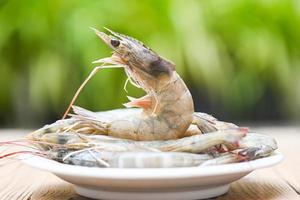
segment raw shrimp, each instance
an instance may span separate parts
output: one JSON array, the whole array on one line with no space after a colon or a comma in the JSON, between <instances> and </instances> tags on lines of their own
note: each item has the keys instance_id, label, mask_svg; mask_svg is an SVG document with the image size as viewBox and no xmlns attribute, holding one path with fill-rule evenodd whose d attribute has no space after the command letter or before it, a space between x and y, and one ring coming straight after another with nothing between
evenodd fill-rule
<instances>
[{"instance_id":1,"label":"raw shrimp","mask_svg":"<svg viewBox=\"0 0 300 200\"><path fill-rule=\"evenodd\" d=\"M204 166L225 164L252 160L264 157L269 156L273 153L274 149L270 148L266 149L262 149L258 147L251 147L243 149L238 149L231 152L221 153L211 153L209 152L200 154L176 152L115 152L104 151L95 147L91 148L86 148L82 150L74 151L69 151L65 149L55 149L48 152L48 157L63 163L89 167L101 167L124 168L157 168L180 167Z\"/></svg>"},{"instance_id":2,"label":"raw shrimp","mask_svg":"<svg viewBox=\"0 0 300 200\"><path fill-rule=\"evenodd\" d=\"M231 163L251 160L271 155L277 147L276 141L272 138L265 135L249 133L245 136L247 129L243 128L234 128L217 131L206 134L195 135L175 140L145 141L137 141L102 135L85 134L73 132L59 132L63 126L77 123L75 119L60 120L50 125L47 125L31 134L27 137L28 141L38 145L41 149L39 156L47 157L67 164L95 167L120 167L129 168L152 167L175 167L204 166ZM215 147L220 144L230 144L236 149L223 153L219 152Z\"/></svg>"},{"instance_id":3,"label":"raw shrimp","mask_svg":"<svg viewBox=\"0 0 300 200\"><path fill-rule=\"evenodd\" d=\"M244 161L252 160L268 156L270 156L278 147L275 139L269 136L261 134L253 133L248 133L247 136L243 137L239 142L238 149L228 152L228 155L225 156L221 159L217 158L207 161L201 165L212 165L230 163ZM236 155L237 153L238 157Z\"/></svg>"},{"instance_id":4,"label":"raw shrimp","mask_svg":"<svg viewBox=\"0 0 300 200\"><path fill-rule=\"evenodd\" d=\"M100 112L93 112L77 106L73 106L73 110L75 114L70 115L79 122L77 123L82 125L81 126L73 127L73 130L76 130L77 132L86 133L99 134L110 135L110 125L118 121L128 118L132 118L132 116L136 116L143 112L141 109L132 109L134 108L126 109L117 109L108 111ZM215 118L205 113L195 112L193 115L193 121L185 132L179 138L205 133L214 132L214 131L238 128L235 124L219 121ZM77 127L86 127L81 129ZM126 138L129 139L135 139L133 138Z\"/></svg>"},{"instance_id":5,"label":"raw shrimp","mask_svg":"<svg viewBox=\"0 0 300 200\"><path fill-rule=\"evenodd\" d=\"M57 124L48 125L37 131L39 137L43 131L44 135L38 139L47 144L51 143L65 146L59 151L55 147L50 151L59 153L51 158L66 163L87 166L110 167L177 167L189 166L187 160L191 166L204 166L231 163L251 160L271 155L277 148L276 142L272 137L260 134L250 133L245 136L247 129L243 128L235 128L222 130L204 134L196 135L175 140L162 141L137 141L102 135L81 134L72 132L60 133L57 132L62 125L62 121L58 121ZM220 144L229 144L234 146L235 150L232 148L230 152L220 153L215 147ZM182 164L179 164L178 160L183 159L181 156L188 156ZM196 158L198 154L190 154L191 153L201 153L200 160ZM176 152L190 152L187 154L175 154ZM161 151L166 154L155 154ZM150 164L146 160L151 160ZM110 114L115 111L109 111ZM174 154L168 154L173 151ZM96 148L97 152L93 152ZM65 155L69 155L64 159ZM70 124L67 121L66 125ZM145 156L142 159L141 155ZM195 157L190 156L195 155Z\"/></svg>"},{"instance_id":6,"label":"raw shrimp","mask_svg":"<svg viewBox=\"0 0 300 200\"><path fill-rule=\"evenodd\" d=\"M27 137L29 140L38 141L55 144L65 145L69 148L80 149L91 147L95 147L100 148L105 151L136 151L148 149L150 150L165 151L187 152L200 153L216 145L225 144L229 144L232 146L237 147L238 142L246 135L248 129L244 128L235 128L212 132L208 134L202 134L190 136L175 140L167 140L145 141L137 141L111 137L112 136L97 135L85 134L74 132L74 130L68 130L72 132L58 132L60 129L62 121L58 121L57 124L48 125L34 132ZM75 126L76 122L74 122Z\"/></svg>"},{"instance_id":7,"label":"raw shrimp","mask_svg":"<svg viewBox=\"0 0 300 200\"><path fill-rule=\"evenodd\" d=\"M155 168L178 167L187 167L196 166L203 162L215 158L209 154L198 154L175 152L110 152L102 151L96 148L91 148L68 153L59 155L62 163L77 165L91 167L107 167L130 168Z\"/></svg>"},{"instance_id":8,"label":"raw shrimp","mask_svg":"<svg viewBox=\"0 0 300 200\"><path fill-rule=\"evenodd\" d=\"M98 141L108 140L119 140L119 138L99 135L99 130L101 127L98 126L98 121L92 120L94 118L100 119L104 123L110 123L119 119L139 113L142 110L137 108L123 109L117 109L108 111L96 112L92 112L82 108L74 106L74 111L79 116L84 115L91 120L81 120L80 118L76 117L60 120L54 123L45 126L33 132L27 136L27 139L34 141L38 141L49 142L53 143L60 144L68 142L68 144L72 143L85 144L83 138L87 138L87 136L80 135L83 134L98 135L99 136L90 136L94 139L97 137ZM196 112L194 115L194 120L193 122L185 133L186 137L199 134L226 130L227 129L237 129L238 127L233 124L219 121L215 118L205 113ZM216 137L210 137L212 138L219 139ZM173 139L173 144L175 141ZM79 146L78 148L83 148ZM205 140L202 142L205 143Z\"/></svg>"},{"instance_id":9,"label":"raw shrimp","mask_svg":"<svg viewBox=\"0 0 300 200\"><path fill-rule=\"evenodd\" d=\"M132 108L118 109L106 111L98 112L93 112L77 106L73 106L73 110L75 114L70 115L79 122L77 123L82 125L81 126L71 127L78 132L84 133L101 134L108 134L109 132L103 127L109 126L116 121L122 120L125 118L130 118L133 116L139 115L143 110L136 108ZM230 129L239 127L234 124L220 121L208 114L199 112L195 112L193 115L193 121L185 132L180 138L204 133L214 132L214 131ZM81 129L77 127L86 127Z\"/></svg>"},{"instance_id":10,"label":"raw shrimp","mask_svg":"<svg viewBox=\"0 0 300 200\"><path fill-rule=\"evenodd\" d=\"M269 156L277 149L276 141L271 137L265 135L249 133L241 139L235 134L227 132L227 141L239 141L239 144L235 150L229 152L221 153L212 149L205 151L201 151L201 154L176 152L161 152L153 147L156 147L174 144L172 146L181 145L182 150L190 145L197 147L196 139L202 138L202 142L208 142L206 146L218 144L209 142L208 136L220 139L220 134L225 132L218 132L203 135L199 135L183 138L181 142L171 141L147 141L143 142L109 137L111 136L75 134L69 133L60 134L58 133L48 133L44 135L42 144L47 144L49 148L44 148L40 151L36 149L28 151L21 151L9 153L1 156L0 159L6 157L13 156L20 153L27 153L48 158L67 164L77 165L89 167L106 167L129 168L155 168L205 166L225 164L252 160L264 157ZM71 146L79 142L88 142L86 146L79 145L76 149ZM13 142L5 142L5 144L13 144L18 141ZM55 139L62 136L65 138ZM49 130L53 130L52 126ZM79 146L83 149L78 149ZM190 143L186 143L188 140ZM190 142L195 141L195 143Z\"/></svg>"},{"instance_id":11,"label":"raw shrimp","mask_svg":"<svg viewBox=\"0 0 300 200\"><path fill-rule=\"evenodd\" d=\"M221 131L212 132L208 134L196 135L175 140L161 141L150 141L140 142L145 145L152 148L156 148L162 151L185 152L196 153L200 153L216 145L228 143L237 148L238 148L239 144L238 143L242 138L246 136L248 129L242 128L236 128L234 129L228 129Z\"/></svg>"},{"instance_id":12,"label":"raw shrimp","mask_svg":"<svg viewBox=\"0 0 300 200\"><path fill-rule=\"evenodd\" d=\"M137 140L162 140L175 139L183 137L186 131L191 124L193 119L194 108L193 101L191 94L184 82L175 70L175 64L163 58L140 42L130 37L108 30L113 35L108 35L95 29L96 34L114 51L111 57L99 59L93 63L98 63L111 64L108 66L101 66L97 68L91 73L90 77L98 70L102 68L115 67L123 67L129 79L134 85L143 89L147 94L139 99L129 97L130 102L125 104L126 107L139 107L143 109L124 117L120 117L116 120L108 122L103 121L101 118L94 117L92 118L98 126L100 133L116 137ZM83 120L90 120L91 116L83 114L79 116ZM77 96L76 94L70 105L73 104ZM70 106L65 115L69 112Z\"/></svg>"}]
</instances>

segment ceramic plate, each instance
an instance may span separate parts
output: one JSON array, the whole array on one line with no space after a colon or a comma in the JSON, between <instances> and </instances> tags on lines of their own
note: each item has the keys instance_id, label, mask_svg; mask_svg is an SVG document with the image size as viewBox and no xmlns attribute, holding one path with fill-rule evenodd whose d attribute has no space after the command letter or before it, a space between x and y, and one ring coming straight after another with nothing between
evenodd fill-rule
<instances>
[{"instance_id":1,"label":"ceramic plate","mask_svg":"<svg viewBox=\"0 0 300 200\"><path fill-rule=\"evenodd\" d=\"M114 168L93 168L69 165L60 163L52 160L36 156L23 158L23 162L33 167L43 170L51 172L60 178L70 183L74 184L76 192L80 195L97 199L116 199L120 200L129 199L152 199L150 200L161 199L179 200L188 199L200 199L209 198L221 195L228 191L230 183L239 179L253 171L253 170L272 166L280 162L283 158L282 154L277 151L271 156L252 161L246 162L214 166L179 168L140 168L136 169Z\"/></svg>"}]
</instances>

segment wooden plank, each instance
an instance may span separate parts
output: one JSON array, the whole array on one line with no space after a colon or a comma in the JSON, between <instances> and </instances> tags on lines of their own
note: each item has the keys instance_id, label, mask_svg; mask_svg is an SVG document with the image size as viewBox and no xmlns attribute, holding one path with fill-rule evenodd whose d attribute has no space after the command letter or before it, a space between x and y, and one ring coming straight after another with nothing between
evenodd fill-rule
<instances>
[{"instance_id":1,"label":"wooden plank","mask_svg":"<svg viewBox=\"0 0 300 200\"><path fill-rule=\"evenodd\" d=\"M86 199L75 194L72 185L58 178L53 174L35 169L23 164L19 160L13 159L5 159L0 161L0 200L29 200L27 199L35 200L51 200L80 199ZM31 131L3 130L0 132L1 140L2 141L12 140L21 138ZM2 154L14 151L24 149L19 147L13 147L11 148L6 148L0 152Z\"/></svg>"},{"instance_id":2,"label":"wooden plank","mask_svg":"<svg viewBox=\"0 0 300 200\"><path fill-rule=\"evenodd\" d=\"M300 127L283 127L281 126L277 127L271 126L273 127L266 127L258 128L257 131L263 133L268 134L276 138L278 143L279 151L283 153L284 157L284 161L279 165L275 167L276 173L280 176L300 195L300 158L299 154L300 150Z\"/></svg>"},{"instance_id":3,"label":"wooden plank","mask_svg":"<svg viewBox=\"0 0 300 200\"><path fill-rule=\"evenodd\" d=\"M300 199L300 196L296 193L300 191L300 174L299 170L300 158L297 154L300 149L299 137L300 129L296 127L291 128L287 127L282 128L263 127L257 129L258 132L272 134L277 140L279 144L279 148L285 157L285 161L281 164L275 167L256 171L242 179L232 184L229 193L216 199L224 200L227 199L254 199ZM0 199L7 200L31 199L32 200L62 200L64 199L81 200L88 199L77 195L76 195L71 184L65 182L50 173L37 170L23 164L6 159L0 162ZM14 134L15 131L12 132L5 130L5 139L0 130L0 140L7 140L22 136L22 131L17 131L18 134Z\"/></svg>"},{"instance_id":4,"label":"wooden plank","mask_svg":"<svg viewBox=\"0 0 300 200\"><path fill-rule=\"evenodd\" d=\"M259 170L254 172L238 181L234 182L231 186L229 192L225 195L216 199L221 200L228 200L226 199L235 200L241 200L239 199L248 200L265 200L269 199L276 200L291 199L291 200L295 199L296 200L300 198L296 192L279 176L276 173L271 167L267 169Z\"/></svg>"},{"instance_id":5,"label":"wooden plank","mask_svg":"<svg viewBox=\"0 0 300 200\"><path fill-rule=\"evenodd\" d=\"M30 167L22 164L18 162L13 164L9 166L3 166L0 168L1 172L1 176L0 187L1 188L0 195L1 199L6 200L18 200L22 199L27 200L27 199L36 200L51 200L80 199L86 199L75 194L72 185L64 181L49 173L37 170ZM5 178L2 177L4 174L5 171Z\"/></svg>"}]
</instances>

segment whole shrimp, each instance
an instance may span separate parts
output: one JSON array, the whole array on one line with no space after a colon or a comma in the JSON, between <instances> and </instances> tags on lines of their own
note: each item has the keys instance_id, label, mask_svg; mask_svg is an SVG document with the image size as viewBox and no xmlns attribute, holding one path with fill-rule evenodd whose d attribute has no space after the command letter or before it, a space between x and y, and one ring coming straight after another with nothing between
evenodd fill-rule
<instances>
[{"instance_id":1,"label":"whole shrimp","mask_svg":"<svg viewBox=\"0 0 300 200\"><path fill-rule=\"evenodd\" d=\"M137 168L152 167L156 168L173 167L181 167L202 166L215 165L245 161L247 161L269 156L277 149L276 141L272 138L265 135L250 133L239 141L240 145L238 148L230 152L203 151L196 154L191 152L187 153L170 149L167 150L169 151L161 152L154 149L156 148L139 150L135 149L120 151L120 149L116 148L109 150L97 145L92 147L76 150L64 147L65 148L55 148L50 150L46 154L49 158L68 164L78 165L92 167L107 167L130 168ZM127 148L131 145L125 139L116 139L105 136L96 135L94 136L87 136L96 143L105 141L110 143L109 147L114 146L116 143ZM215 142L209 142L209 140L203 138L211 134L209 134L196 136L201 137L211 145ZM180 142L182 147L187 147L191 144L183 144L186 142ZM212 137L216 138L220 137L215 133L211 133ZM140 141L132 141L135 146L139 143L144 143ZM154 141L147 141L143 144L150 144ZM163 147L167 141L161 141ZM174 141L169 141L168 141L171 146ZM202 145L195 145L193 144L195 149L195 146L202 147ZM227 137L229 139L229 135L234 136L230 133ZM155 146L159 148L159 143Z\"/></svg>"},{"instance_id":2,"label":"whole shrimp","mask_svg":"<svg viewBox=\"0 0 300 200\"><path fill-rule=\"evenodd\" d=\"M224 164L244 161L248 160L252 160L264 157L271 155L272 151L261 153L256 151L251 148L241 150L239 149L234 152L227 152L214 155L210 153L196 154L191 153L175 152L109 152L101 151L96 148L90 149L85 149L78 151L70 152L66 154L59 154L61 160L57 159L57 154L51 158L67 164L77 165L89 167L101 167L124 168L157 168L180 167L207 166ZM50 155L54 155L51 151Z\"/></svg>"},{"instance_id":3,"label":"whole shrimp","mask_svg":"<svg viewBox=\"0 0 300 200\"><path fill-rule=\"evenodd\" d=\"M240 140L245 137L248 130L244 128L239 128L229 129L208 133L210 134L202 134L185 137L180 139L168 140L142 141L138 141L101 135L83 134L75 132L65 132L57 133L62 123L59 121L51 125L44 127L27 136L28 141L36 141L46 143L46 147L44 149L48 148L48 144L56 144L63 145L69 148L76 149L80 149L96 147L105 151L154 151L161 151L168 152L166 151L180 152L201 153L216 145L229 144L234 148L238 148Z\"/></svg>"},{"instance_id":4,"label":"whole shrimp","mask_svg":"<svg viewBox=\"0 0 300 200\"><path fill-rule=\"evenodd\" d=\"M88 78L78 90L64 116L65 118L69 111L80 91L87 81L98 71L103 68L111 68L120 67L124 68L130 82L136 86L143 89L147 94L139 99L129 97L130 102L125 104L126 107L138 107L142 108L139 112L135 112L130 115L126 115L115 120L108 122L96 117L92 120L97 124L100 133L116 137L137 140L164 140L182 138L193 120L194 106L191 94L184 82L175 70L175 65L171 62L160 56L142 43L135 39L112 31L107 29L112 35L108 35L95 29L95 33L113 50L112 56L107 58L102 58L93 63L98 63L111 64L107 66L100 66L95 68ZM89 119L90 116L83 115L79 116L83 119Z\"/></svg>"}]
</instances>

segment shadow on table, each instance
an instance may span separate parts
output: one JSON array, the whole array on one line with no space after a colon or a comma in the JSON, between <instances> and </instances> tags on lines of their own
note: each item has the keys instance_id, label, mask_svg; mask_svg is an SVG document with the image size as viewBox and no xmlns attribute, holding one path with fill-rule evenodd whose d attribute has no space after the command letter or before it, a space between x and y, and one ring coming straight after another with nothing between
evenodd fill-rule
<instances>
[{"instance_id":1,"label":"shadow on table","mask_svg":"<svg viewBox=\"0 0 300 200\"><path fill-rule=\"evenodd\" d=\"M281 195L283 198L288 196L284 195L287 191L281 184L274 182L267 182L257 181L243 179L239 181L232 184L228 193L223 195L219 197L213 198L211 199L222 200L241 200L239 199L248 200L259 200L278 199ZM40 192L34 194L30 199L33 200L63 200L92 200L92 199L80 196L76 194L71 185L65 186L61 185L61 187L49 187L41 189Z\"/></svg>"}]
</instances>

